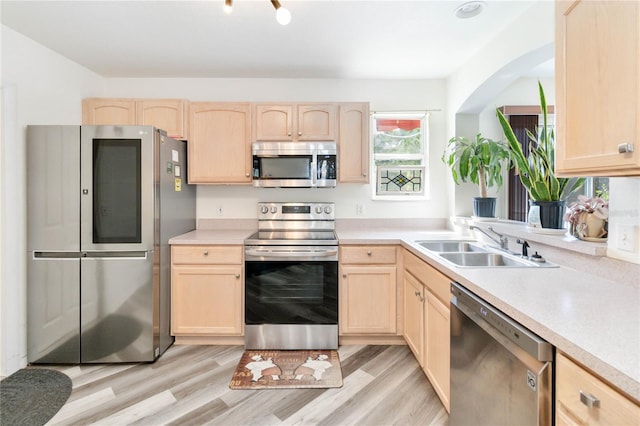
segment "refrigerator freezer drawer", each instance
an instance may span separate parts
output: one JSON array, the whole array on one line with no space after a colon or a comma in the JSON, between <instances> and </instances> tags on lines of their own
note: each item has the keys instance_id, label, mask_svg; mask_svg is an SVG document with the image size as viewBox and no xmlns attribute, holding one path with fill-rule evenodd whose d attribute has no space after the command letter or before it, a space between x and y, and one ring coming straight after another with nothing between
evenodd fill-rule
<instances>
[{"instance_id":1,"label":"refrigerator freezer drawer","mask_svg":"<svg viewBox=\"0 0 640 426\"><path fill-rule=\"evenodd\" d=\"M28 309L29 315L27 325L27 359L29 363L69 363L74 364L80 362L80 337L78 325L80 314L79 300L80 296L79 252L57 253L48 253L59 257L38 257L37 252L28 257Z\"/></svg>"},{"instance_id":2,"label":"refrigerator freezer drawer","mask_svg":"<svg viewBox=\"0 0 640 426\"><path fill-rule=\"evenodd\" d=\"M81 267L81 359L81 363L138 362L153 361L157 357L159 345L157 328L158 314L158 277L153 264L153 251L144 256L125 257L125 252L118 256L112 253L105 257L81 257Z\"/></svg>"}]
</instances>

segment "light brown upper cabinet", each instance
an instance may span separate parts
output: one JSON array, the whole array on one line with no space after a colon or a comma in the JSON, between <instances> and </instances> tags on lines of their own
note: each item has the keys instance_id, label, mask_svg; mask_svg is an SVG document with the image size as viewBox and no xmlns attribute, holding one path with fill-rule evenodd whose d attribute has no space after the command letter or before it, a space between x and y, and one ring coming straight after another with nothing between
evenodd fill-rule
<instances>
[{"instance_id":1,"label":"light brown upper cabinet","mask_svg":"<svg viewBox=\"0 0 640 426\"><path fill-rule=\"evenodd\" d=\"M189 176L189 183L250 184L252 180L251 173L251 103L192 102L189 107L190 139L188 144Z\"/></svg>"},{"instance_id":2,"label":"light brown upper cabinet","mask_svg":"<svg viewBox=\"0 0 640 426\"><path fill-rule=\"evenodd\" d=\"M579 1L556 1L556 39L555 43L556 61L556 139L557 143L556 166L558 173L563 175L602 176L640 176L640 1L611 1L605 0Z\"/></svg>"},{"instance_id":3,"label":"light brown upper cabinet","mask_svg":"<svg viewBox=\"0 0 640 426\"><path fill-rule=\"evenodd\" d=\"M339 164L339 171L338 176L339 182L346 183L368 183L369 167L369 103L339 103L339 135L338 142L339 154L338 158Z\"/></svg>"},{"instance_id":4,"label":"light brown upper cabinet","mask_svg":"<svg viewBox=\"0 0 640 426\"><path fill-rule=\"evenodd\" d=\"M337 104L274 104L270 103L266 104L258 103L255 107L255 140L260 141L326 141L335 140L336 114Z\"/></svg>"},{"instance_id":5,"label":"light brown upper cabinet","mask_svg":"<svg viewBox=\"0 0 640 426\"><path fill-rule=\"evenodd\" d=\"M82 125L136 125L136 120L135 99L129 99L93 98L88 98L82 100Z\"/></svg>"},{"instance_id":6,"label":"light brown upper cabinet","mask_svg":"<svg viewBox=\"0 0 640 426\"><path fill-rule=\"evenodd\" d=\"M136 101L136 109L137 123L143 125L152 125L166 131L168 136L177 139L184 140L188 140L188 101L176 99L147 99Z\"/></svg>"},{"instance_id":7,"label":"light brown upper cabinet","mask_svg":"<svg viewBox=\"0 0 640 426\"><path fill-rule=\"evenodd\" d=\"M82 101L82 125L151 125L166 131L168 136L177 139L186 140L188 135L187 114L188 101L180 99L123 99L101 98L87 98Z\"/></svg>"}]
</instances>

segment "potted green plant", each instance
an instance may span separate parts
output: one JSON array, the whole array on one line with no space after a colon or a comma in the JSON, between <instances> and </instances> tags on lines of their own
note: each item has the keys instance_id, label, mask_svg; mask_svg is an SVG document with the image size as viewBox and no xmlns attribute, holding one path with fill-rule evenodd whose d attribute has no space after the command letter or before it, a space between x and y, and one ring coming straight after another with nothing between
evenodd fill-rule
<instances>
[{"instance_id":1,"label":"potted green plant","mask_svg":"<svg viewBox=\"0 0 640 426\"><path fill-rule=\"evenodd\" d=\"M502 112L498 108L497 115L510 149L512 165L517 168L520 180L528 192L530 199L530 205L540 207L540 221L543 228L549 228L562 229L566 197L572 192L581 187L584 182L584 178L563 178L555 176L555 137L553 128L549 125L546 100L542 84L538 82L540 105L543 123L535 135L527 129L527 135L529 150L529 155L525 156L521 144L514 133L509 122Z\"/></svg>"},{"instance_id":2,"label":"potted green plant","mask_svg":"<svg viewBox=\"0 0 640 426\"><path fill-rule=\"evenodd\" d=\"M503 141L495 141L484 137L478 132L474 141L462 136L451 137L441 159L450 168L455 183L471 181L479 186L480 196L474 198L474 215L478 217L495 217L496 198L487 196L487 188L495 186L499 188L503 182L502 168L509 159L509 148Z\"/></svg>"}]
</instances>

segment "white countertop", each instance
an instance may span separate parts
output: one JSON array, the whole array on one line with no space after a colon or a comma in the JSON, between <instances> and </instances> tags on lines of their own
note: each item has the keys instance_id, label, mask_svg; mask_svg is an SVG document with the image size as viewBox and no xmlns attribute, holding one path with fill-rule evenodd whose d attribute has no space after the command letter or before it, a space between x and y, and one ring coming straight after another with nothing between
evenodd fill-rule
<instances>
[{"instance_id":1,"label":"white countertop","mask_svg":"<svg viewBox=\"0 0 640 426\"><path fill-rule=\"evenodd\" d=\"M337 230L339 244L400 244L454 280L458 282L602 377L637 400L640 400L640 286L638 282L632 283L618 282L592 276L566 266L550 268L459 268L440 260L439 256L420 247L415 241L459 238L453 231L363 230ZM196 230L171 239L169 244L241 244L255 229L241 230Z\"/></svg>"}]
</instances>

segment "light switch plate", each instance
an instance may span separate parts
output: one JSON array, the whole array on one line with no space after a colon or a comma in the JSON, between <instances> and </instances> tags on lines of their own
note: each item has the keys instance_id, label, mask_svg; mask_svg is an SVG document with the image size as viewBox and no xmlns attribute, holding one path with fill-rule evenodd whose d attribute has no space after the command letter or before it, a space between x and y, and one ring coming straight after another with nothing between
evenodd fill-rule
<instances>
[{"instance_id":1,"label":"light switch plate","mask_svg":"<svg viewBox=\"0 0 640 426\"><path fill-rule=\"evenodd\" d=\"M619 250L621 250L633 252L635 248L635 230L633 225L619 225L618 228L617 244L616 245Z\"/></svg>"}]
</instances>

